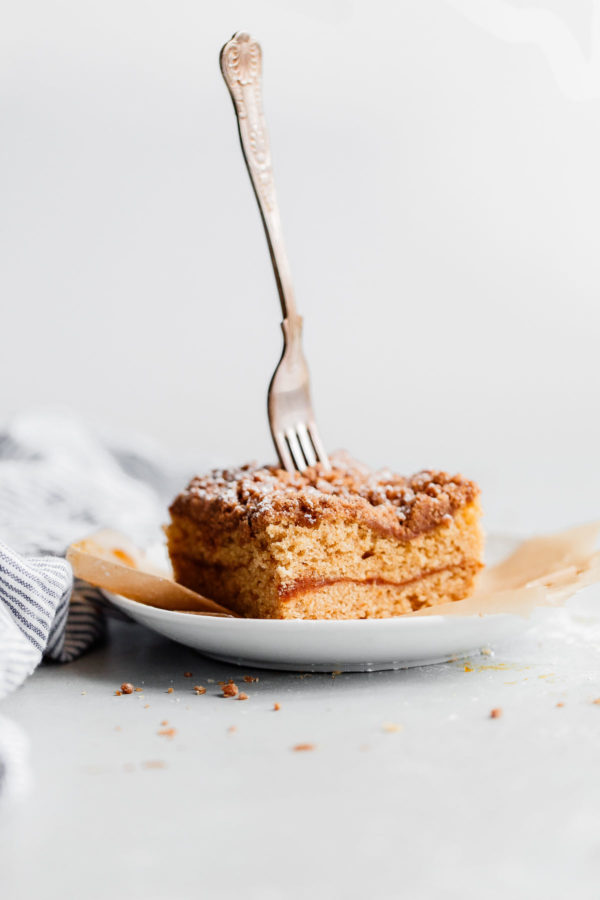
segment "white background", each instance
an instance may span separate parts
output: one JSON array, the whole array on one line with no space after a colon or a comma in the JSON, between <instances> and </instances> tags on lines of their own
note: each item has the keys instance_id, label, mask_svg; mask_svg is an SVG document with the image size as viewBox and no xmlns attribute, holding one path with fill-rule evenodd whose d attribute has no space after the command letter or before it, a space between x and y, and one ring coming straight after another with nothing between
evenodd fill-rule
<instances>
[{"instance_id":1,"label":"white background","mask_svg":"<svg viewBox=\"0 0 600 900\"><path fill-rule=\"evenodd\" d=\"M263 234L241 157L231 105L218 68L218 48L237 29L249 29L264 45L265 101L282 215L305 332L319 422L328 448L344 446L362 459L406 471L428 466L460 470L482 482L488 527L511 529L555 528L600 515L598 392L600 161L600 85L591 0L515 3L504 0L220 2L4 0L0 13L0 289L3 296L0 416L26 408L65 405L95 424L149 433L172 453L199 463L272 458L265 413L265 389L280 350L279 308Z\"/></svg>"}]
</instances>

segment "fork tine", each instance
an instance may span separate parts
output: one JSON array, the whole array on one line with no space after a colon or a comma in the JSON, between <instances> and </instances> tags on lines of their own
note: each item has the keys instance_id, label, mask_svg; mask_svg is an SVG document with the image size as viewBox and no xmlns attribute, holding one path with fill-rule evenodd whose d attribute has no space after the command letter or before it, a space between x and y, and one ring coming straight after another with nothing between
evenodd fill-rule
<instances>
[{"instance_id":1,"label":"fork tine","mask_svg":"<svg viewBox=\"0 0 600 900\"><path fill-rule=\"evenodd\" d=\"M316 464L317 458L307 430L306 425L302 422L298 422L296 426L296 433L303 453L308 466L313 466Z\"/></svg>"},{"instance_id":2,"label":"fork tine","mask_svg":"<svg viewBox=\"0 0 600 900\"><path fill-rule=\"evenodd\" d=\"M308 425L308 432L312 441L318 461L328 470L332 469L331 468L328 457L323 444L320 438L315 422L311 421Z\"/></svg>"},{"instance_id":3,"label":"fork tine","mask_svg":"<svg viewBox=\"0 0 600 900\"><path fill-rule=\"evenodd\" d=\"M281 464L286 471L291 472L295 471L295 466L289 451L286 440L282 432L273 432L273 436L274 440Z\"/></svg>"},{"instance_id":4,"label":"fork tine","mask_svg":"<svg viewBox=\"0 0 600 900\"><path fill-rule=\"evenodd\" d=\"M303 471L306 465L296 433L291 428L286 430L285 435L294 462L295 468L299 471Z\"/></svg>"}]
</instances>

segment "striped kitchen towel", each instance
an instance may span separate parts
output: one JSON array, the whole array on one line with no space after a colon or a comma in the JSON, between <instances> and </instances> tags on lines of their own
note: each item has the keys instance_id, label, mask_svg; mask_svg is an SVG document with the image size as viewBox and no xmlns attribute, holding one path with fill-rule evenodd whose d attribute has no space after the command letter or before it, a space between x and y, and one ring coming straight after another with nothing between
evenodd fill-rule
<instances>
[{"instance_id":1,"label":"striped kitchen towel","mask_svg":"<svg viewBox=\"0 0 600 900\"><path fill-rule=\"evenodd\" d=\"M69 416L53 414L22 415L0 432L0 699L16 688L35 670L43 658L62 663L74 660L105 635L105 604L99 591L74 578L70 566L62 557L69 543L99 528L110 527L123 531L142 544L156 539L165 510L164 494L170 489L163 472L152 456L139 450L140 440L129 446L101 441ZM20 761L26 741L15 726L0 717L0 793L10 793L8 786L26 782Z\"/></svg>"}]
</instances>

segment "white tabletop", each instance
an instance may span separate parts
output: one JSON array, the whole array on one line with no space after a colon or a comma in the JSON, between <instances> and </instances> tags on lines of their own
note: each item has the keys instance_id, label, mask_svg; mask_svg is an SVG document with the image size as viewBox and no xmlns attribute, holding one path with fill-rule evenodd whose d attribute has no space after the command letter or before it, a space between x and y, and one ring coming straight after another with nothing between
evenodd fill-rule
<instances>
[{"instance_id":1,"label":"white tabletop","mask_svg":"<svg viewBox=\"0 0 600 900\"><path fill-rule=\"evenodd\" d=\"M530 897L565 898L575 887L577 898L600 897L600 706L593 703L600 695L600 591L592 588L567 611L552 611L544 622L486 657L403 671L360 674L302 676L265 671L247 672L208 659L132 624L112 623L109 643L70 666L45 666L3 704L3 713L21 725L30 737L35 784L27 798L6 810L0 828L0 868L6 899L67 897L184 900L200 896L226 898L398 898ZM232 677L250 695L247 702L222 699L217 682ZM129 696L114 696L124 679L144 689ZM258 674L258 683L243 683L243 674ZM194 683L207 686L206 695L195 696ZM292 750L304 742L315 746L313 750ZM490 718L492 708L502 709L501 718ZM173 737L158 734L174 727Z\"/></svg>"}]
</instances>

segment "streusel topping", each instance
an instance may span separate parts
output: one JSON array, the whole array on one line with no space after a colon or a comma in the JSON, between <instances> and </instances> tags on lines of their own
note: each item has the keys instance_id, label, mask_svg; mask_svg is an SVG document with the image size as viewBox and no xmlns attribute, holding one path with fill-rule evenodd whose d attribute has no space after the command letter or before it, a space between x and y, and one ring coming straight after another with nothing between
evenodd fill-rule
<instances>
[{"instance_id":1,"label":"streusel topping","mask_svg":"<svg viewBox=\"0 0 600 900\"><path fill-rule=\"evenodd\" d=\"M304 471L290 473L274 466L261 467L254 463L231 469L216 469L207 475L195 477L184 492L176 498L171 508L172 513L186 516L205 526L246 521L252 531L272 523L292 523L313 526L325 518L341 517L347 520L358 520L379 531L392 534L402 540L408 540L450 519L458 509L475 499L479 493L477 485L459 475L451 475L440 471L424 470L408 478L393 473L388 470L372 471L342 453L331 457L331 471L319 464Z\"/></svg>"}]
</instances>

